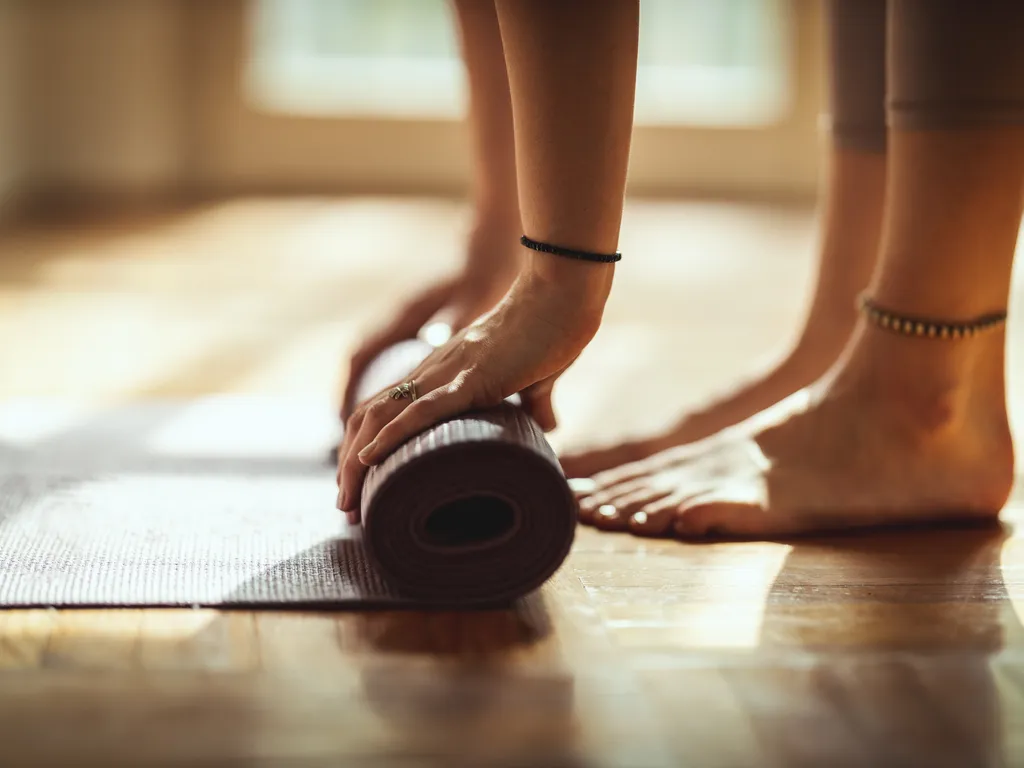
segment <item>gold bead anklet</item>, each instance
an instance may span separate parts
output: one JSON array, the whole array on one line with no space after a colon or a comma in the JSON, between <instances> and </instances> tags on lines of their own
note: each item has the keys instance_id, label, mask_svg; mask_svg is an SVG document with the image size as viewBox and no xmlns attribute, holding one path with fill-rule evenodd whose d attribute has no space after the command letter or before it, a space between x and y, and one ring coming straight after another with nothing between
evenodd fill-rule
<instances>
[{"instance_id":1,"label":"gold bead anklet","mask_svg":"<svg viewBox=\"0 0 1024 768\"><path fill-rule=\"evenodd\" d=\"M1007 316L1006 312L987 315L968 322L948 322L900 315L879 307L868 297L862 295L859 300L859 307L862 313L875 325L887 331L906 336L952 340L966 339L983 332L992 330L1006 323Z\"/></svg>"}]
</instances>

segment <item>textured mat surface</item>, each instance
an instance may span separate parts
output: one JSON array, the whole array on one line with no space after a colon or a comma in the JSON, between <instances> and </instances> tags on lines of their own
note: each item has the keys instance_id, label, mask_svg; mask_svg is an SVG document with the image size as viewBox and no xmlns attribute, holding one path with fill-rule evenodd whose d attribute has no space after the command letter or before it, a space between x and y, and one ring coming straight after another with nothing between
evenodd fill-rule
<instances>
[{"instance_id":1,"label":"textured mat surface","mask_svg":"<svg viewBox=\"0 0 1024 768\"><path fill-rule=\"evenodd\" d=\"M333 410L326 404L238 398L211 398L197 401L150 403L107 410L86 410L59 403L22 401L0 404L0 606L367 604L405 602L368 564L358 530L350 529L334 507L334 472L322 459L333 438Z\"/></svg>"},{"instance_id":2,"label":"textured mat surface","mask_svg":"<svg viewBox=\"0 0 1024 768\"><path fill-rule=\"evenodd\" d=\"M333 477L254 477L242 475L202 476L134 473L81 476L39 472L6 475L0 481L0 604L7 606L324 604L392 602L399 598L367 563L362 543L348 529L330 503Z\"/></svg>"}]
</instances>

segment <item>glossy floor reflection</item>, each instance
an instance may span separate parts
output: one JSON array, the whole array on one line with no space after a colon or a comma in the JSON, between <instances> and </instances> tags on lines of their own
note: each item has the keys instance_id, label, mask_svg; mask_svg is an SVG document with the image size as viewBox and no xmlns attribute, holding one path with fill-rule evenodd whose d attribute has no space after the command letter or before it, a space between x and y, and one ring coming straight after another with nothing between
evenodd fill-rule
<instances>
[{"instance_id":1,"label":"glossy floor reflection","mask_svg":"<svg viewBox=\"0 0 1024 768\"><path fill-rule=\"evenodd\" d=\"M1019 485L1000 526L712 545L640 540L582 529L568 563L539 595L506 610L466 613L385 612L341 613L157 610L0 612L0 734L5 764L186 765L695 766L1024 766L1024 495ZM343 348L400 293L455 262L465 209L445 201L238 201L177 213L22 229L0 242L0 345L14 365L0 366L0 403L22 396L68 399L67 424L84 408L215 394L322 401L334 395ZM606 325L557 392L562 443L658 423L749 369L750 360L784 344L799 315L814 234L812 213L720 204L634 204L627 214L622 250L644 253L619 275ZM211 443L208 470L245 443L266 458L268 470L290 457L286 426L274 423ZM1019 438L1024 399L1024 313L1011 314L1010 393ZM0 406L0 427L22 446L54 439L68 424L28 433ZM160 445L172 455L182 436L164 433ZM363 250L339 252L341 238ZM1019 269L1014 309L1024 293Z\"/></svg>"}]
</instances>

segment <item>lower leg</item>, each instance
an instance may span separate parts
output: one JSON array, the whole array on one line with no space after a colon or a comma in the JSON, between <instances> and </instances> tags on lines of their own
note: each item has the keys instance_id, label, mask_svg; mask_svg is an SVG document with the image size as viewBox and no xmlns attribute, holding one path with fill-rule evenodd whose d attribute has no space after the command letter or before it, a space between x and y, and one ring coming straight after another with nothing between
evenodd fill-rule
<instances>
[{"instance_id":1,"label":"lower leg","mask_svg":"<svg viewBox=\"0 0 1024 768\"><path fill-rule=\"evenodd\" d=\"M857 321L856 297L869 285L879 247L885 194L886 154L872 149L852 148L834 141L829 153L829 167L822 216L823 235L819 250L815 288L799 333L792 347L770 370L699 411L689 414L673 431L673 444L693 442L747 418L817 380L831 368L851 336Z\"/></svg>"},{"instance_id":2,"label":"lower leg","mask_svg":"<svg viewBox=\"0 0 1024 768\"><path fill-rule=\"evenodd\" d=\"M882 261L870 290L876 304L906 315L967 320L1007 308L1012 264L1024 199L1024 52L1019 43L1024 30L1024 5L1006 0L967 5L955 0L890 0L890 118L893 153ZM979 428L988 420L994 433L1006 435L1004 368L1005 336L1001 330L966 343L912 344L905 350L887 350L884 340L866 333L849 353L849 380L864 388L884 385L928 422L956 429L966 421Z\"/></svg>"},{"instance_id":3,"label":"lower leg","mask_svg":"<svg viewBox=\"0 0 1024 768\"><path fill-rule=\"evenodd\" d=\"M1007 309L1012 265L1024 198L1024 127L955 131L893 131L890 203L880 265L869 292L875 304L902 315L964 322ZM1003 330L959 342L901 338L870 329L859 335L836 382L871 388L900 399L926 423L948 427L989 412L1000 431L1005 431L1004 334Z\"/></svg>"}]
</instances>

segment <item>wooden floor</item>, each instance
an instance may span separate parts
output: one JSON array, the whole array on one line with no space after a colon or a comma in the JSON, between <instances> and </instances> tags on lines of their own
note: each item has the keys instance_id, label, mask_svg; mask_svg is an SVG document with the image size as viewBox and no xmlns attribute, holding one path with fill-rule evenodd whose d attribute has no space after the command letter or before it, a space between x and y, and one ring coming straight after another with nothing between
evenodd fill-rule
<instances>
[{"instance_id":1,"label":"wooden floor","mask_svg":"<svg viewBox=\"0 0 1024 768\"><path fill-rule=\"evenodd\" d=\"M1000 530L923 531L781 543L687 545L582 531L567 564L541 594L516 610L473 614L236 612L157 610L0 612L0 763L7 765L330 765L551 766L929 766L1024 765L1024 505L1019 490ZM227 392L330 399L336 390L342 353L394 297L452 264L466 220L466 209L451 202L363 200L242 201L159 215L26 226L0 242L0 396L64 397L100 403ZM632 204L622 244L626 253L605 327L557 392L562 445L658 424L781 348L795 327L809 281L815 234L812 212L711 204ZM1012 332L1011 387L1018 437L1024 433L1024 312L1017 311ZM1018 269L1017 304L1024 295Z\"/></svg>"}]
</instances>

